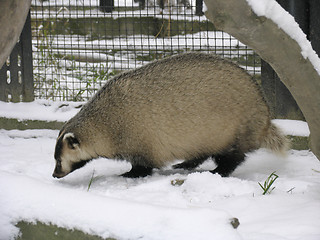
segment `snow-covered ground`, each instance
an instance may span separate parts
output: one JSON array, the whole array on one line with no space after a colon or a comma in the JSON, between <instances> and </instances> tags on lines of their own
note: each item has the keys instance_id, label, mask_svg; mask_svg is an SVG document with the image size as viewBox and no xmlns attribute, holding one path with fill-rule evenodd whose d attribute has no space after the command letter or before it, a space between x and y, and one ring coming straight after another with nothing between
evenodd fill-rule
<instances>
[{"instance_id":1,"label":"snow-covered ground","mask_svg":"<svg viewBox=\"0 0 320 240\"><path fill-rule=\"evenodd\" d=\"M320 240L320 163L311 152L290 150L286 159L276 156L263 149L248 155L247 161L228 178L223 178L205 171L214 168L214 161L208 161L192 172L173 170L169 167L156 171L152 176L136 179L128 179L118 176L131 168L129 163L106 159L98 159L60 180L51 177L55 163L53 153L58 130L28 130L24 131L14 130L0 130L0 240L13 239L20 232L14 225L21 220L33 222L38 221L54 224L71 229L78 229L91 234L119 239L185 239L245 239L274 240L295 239ZM66 107L66 103L51 102L42 100L31 103L0 103L0 117L13 117L21 119L66 120L78 111L76 102ZM287 134L308 136L309 132L306 122L283 120L274 120ZM273 183L274 191L264 196L258 182L263 183L273 171L280 177ZM229 224L232 218L239 218L240 224L236 230ZM88 190L89 184L93 176L93 182ZM19 110L22 115L18 115Z\"/></svg>"}]
</instances>

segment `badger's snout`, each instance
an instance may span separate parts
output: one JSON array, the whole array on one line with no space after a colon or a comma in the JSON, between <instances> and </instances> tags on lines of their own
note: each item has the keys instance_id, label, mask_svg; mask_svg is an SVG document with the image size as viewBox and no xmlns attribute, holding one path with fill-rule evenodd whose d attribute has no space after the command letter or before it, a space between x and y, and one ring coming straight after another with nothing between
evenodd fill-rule
<instances>
[{"instance_id":1,"label":"badger's snout","mask_svg":"<svg viewBox=\"0 0 320 240\"><path fill-rule=\"evenodd\" d=\"M63 171L62 170L61 162L59 161L57 161L56 164L54 171L52 175L55 178L61 178L67 175L69 173L66 173Z\"/></svg>"},{"instance_id":2,"label":"badger's snout","mask_svg":"<svg viewBox=\"0 0 320 240\"><path fill-rule=\"evenodd\" d=\"M67 171L64 171L62 167L61 161L57 160L56 163L56 165L54 171L52 175L55 178L61 178L78 169L82 167L87 163L91 161L92 160L83 160L79 162L73 163L69 167Z\"/></svg>"},{"instance_id":3,"label":"badger's snout","mask_svg":"<svg viewBox=\"0 0 320 240\"><path fill-rule=\"evenodd\" d=\"M61 178L67 175L67 174L62 173L58 173L54 171L52 175L54 178Z\"/></svg>"}]
</instances>

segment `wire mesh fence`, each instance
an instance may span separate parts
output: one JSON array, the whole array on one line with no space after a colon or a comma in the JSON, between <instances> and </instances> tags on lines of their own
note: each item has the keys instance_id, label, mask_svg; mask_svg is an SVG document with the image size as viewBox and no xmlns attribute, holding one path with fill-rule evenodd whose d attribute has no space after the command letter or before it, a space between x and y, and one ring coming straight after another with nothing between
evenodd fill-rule
<instances>
[{"instance_id":1,"label":"wire mesh fence","mask_svg":"<svg viewBox=\"0 0 320 240\"><path fill-rule=\"evenodd\" d=\"M32 0L31 16L34 78L35 86L35 97L56 100L64 100L79 101L86 100L94 94L109 78L122 71L139 67L151 61L182 52L191 51L212 52L235 61L250 72L256 79L260 80L261 70L260 58L249 48L231 36L215 29L202 13L202 2L198 0L107 0L114 6L106 6L104 0Z\"/></svg>"}]
</instances>

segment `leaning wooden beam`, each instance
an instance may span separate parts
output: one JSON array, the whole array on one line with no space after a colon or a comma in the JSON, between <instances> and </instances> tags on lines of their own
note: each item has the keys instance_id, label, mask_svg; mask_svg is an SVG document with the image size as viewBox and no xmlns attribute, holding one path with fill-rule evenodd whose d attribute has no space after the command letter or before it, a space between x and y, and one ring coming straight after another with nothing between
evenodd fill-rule
<instances>
[{"instance_id":1,"label":"leaning wooden beam","mask_svg":"<svg viewBox=\"0 0 320 240\"><path fill-rule=\"evenodd\" d=\"M24 25L31 4L31 0L1 0L0 3L1 14L0 15L0 68L1 68L17 42Z\"/></svg>"},{"instance_id":2,"label":"leaning wooden beam","mask_svg":"<svg viewBox=\"0 0 320 240\"><path fill-rule=\"evenodd\" d=\"M320 66L315 66L320 62L316 54L308 54L298 39L294 39L287 33L275 21L258 10L251 7L253 0L204 0L208 9L206 15L213 23L215 27L228 33L238 39L243 43L253 48L264 60L270 64L277 73L281 80L286 86L292 94L304 115L310 129L310 147L314 154L320 159L320 78L319 74L320 70ZM273 0L259 0L261 8L267 3L269 7L278 7L277 3ZM284 16L288 13L283 12Z\"/></svg>"}]
</instances>

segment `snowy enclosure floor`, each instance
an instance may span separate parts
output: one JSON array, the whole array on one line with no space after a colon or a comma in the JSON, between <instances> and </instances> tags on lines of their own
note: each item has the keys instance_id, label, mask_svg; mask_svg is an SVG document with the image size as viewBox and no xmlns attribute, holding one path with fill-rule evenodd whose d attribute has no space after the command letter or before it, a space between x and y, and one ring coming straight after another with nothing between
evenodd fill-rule
<instances>
[{"instance_id":1,"label":"snowy enclosure floor","mask_svg":"<svg viewBox=\"0 0 320 240\"><path fill-rule=\"evenodd\" d=\"M205 171L214 168L213 162L209 160L192 172L173 170L169 167L154 172L153 176L136 179L128 179L118 176L130 169L130 163L105 159L98 159L60 180L51 177L55 163L53 157L55 142L58 130L0 130L0 240L13 239L20 231L14 225L19 221L50 223L70 229L78 229L90 234L119 239L185 239L248 239L270 240L297 239L316 240L320 239L320 163L311 152L290 150L286 158L281 158L262 149L248 155L247 161L228 178L223 178ZM274 170L279 177L272 186L276 188L271 193L264 196L258 182L263 183ZM239 218L240 224L236 230L229 224L232 218ZM91 177L93 182L88 190Z\"/></svg>"}]
</instances>

